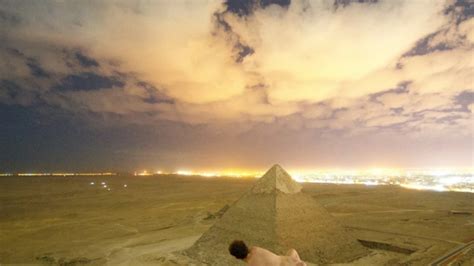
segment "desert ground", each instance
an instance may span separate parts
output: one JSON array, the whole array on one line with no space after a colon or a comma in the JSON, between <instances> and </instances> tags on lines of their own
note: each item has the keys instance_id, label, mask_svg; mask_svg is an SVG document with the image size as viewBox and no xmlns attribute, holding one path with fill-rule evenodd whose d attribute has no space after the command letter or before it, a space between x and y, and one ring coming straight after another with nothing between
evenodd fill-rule
<instances>
[{"instance_id":1,"label":"desert ground","mask_svg":"<svg viewBox=\"0 0 474 266\"><path fill-rule=\"evenodd\" d=\"M190 246L218 219L226 205L230 205L255 183L254 179L185 177L172 175L138 177L129 175L103 177L0 177L0 265L6 264L117 265L133 265L152 264L161 265L200 264L183 258L179 253ZM474 240L474 215L474 193L420 191L391 186L340 185L330 184L306 184L302 185L304 193L308 193L335 217L358 239L371 249L370 255L352 262L353 265L426 265L447 253ZM474 265L474 246L470 245L457 254L455 265ZM453 210L467 212L453 215ZM102 187L101 182L106 182L107 188Z\"/></svg>"}]
</instances>

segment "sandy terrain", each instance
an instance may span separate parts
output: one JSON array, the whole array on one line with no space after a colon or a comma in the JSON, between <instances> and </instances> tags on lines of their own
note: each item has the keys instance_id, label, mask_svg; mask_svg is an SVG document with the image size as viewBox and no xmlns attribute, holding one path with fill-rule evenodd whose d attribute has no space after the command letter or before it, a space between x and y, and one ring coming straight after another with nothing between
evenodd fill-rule
<instances>
[{"instance_id":1,"label":"sandy terrain","mask_svg":"<svg viewBox=\"0 0 474 266\"><path fill-rule=\"evenodd\" d=\"M253 179L248 180L166 176L143 177L127 176L106 177L0 177L0 264L19 263L77 265L84 264L99 265L103 264L118 265L158 264L171 265L192 263L175 252L189 247L214 223L219 209L234 201L254 183ZM385 246L375 245L372 254L352 263L357 265L378 264L396 264L409 263L417 265L424 265L474 238L474 215L451 215L449 210L462 210L474 212L474 194L465 193L418 191L388 186L304 184L303 191L310 194L323 205L336 217L359 239L388 244L390 251ZM472 249L466 249L461 260L464 265L472 265L474 261ZM99 182L105 182L111 190L102 187Z\"/></svg>"}]
</instances>

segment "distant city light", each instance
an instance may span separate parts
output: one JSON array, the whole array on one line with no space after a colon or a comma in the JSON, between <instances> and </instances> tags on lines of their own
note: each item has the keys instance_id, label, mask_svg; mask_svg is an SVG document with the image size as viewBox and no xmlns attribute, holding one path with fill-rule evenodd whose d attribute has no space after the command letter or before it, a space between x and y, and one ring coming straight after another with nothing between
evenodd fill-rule
<instances>
[{"instance_id":1,"label":"distant city light","mask_svg":"<svg viewBox=\"0 0 474 266\"><path fill-rule=\"evenodd\" d=\"M195 175L192 171L184 170L179 170L177 171L173 174L188 176Z\"/></svg>"},{"instance_id":2,"label":"distant city light","mask_svg":"<svg viewBox=\"0 0 474 266\"><path fill-rule=\"evenodd\" d=\"M62 177L69 176L112 176L117 174L115 173L110 172L98 173L91 172L85 173L73 173L69 172L65 173L61 172L55 172L51 173L47 172L33 172L31 173L14 173L16 174L10 173L0 173L0 176L64 176Z\"/></svg>"},{"instance_id":3,"label":"distant city light","mask_svg":"<svg viewBox=\"0 0 474 266\"><path fill-rule=\"evenodd\" d=\"M441 191L453 191L474 193L474 169L453 169L447 168L425 169L409 169L405 170L399 169L382 168L378 167L365 170L343 170L339 169L325 170L307 170L289 171L291 176L298 182L321 183L346 184L360 184L369 186L380 185L396 185L410 189ZM174 172L165 172L160 170L153 172L145 170L133 173L137 176L167 175L170 174L186 176L198 176L211 178L220 177L230 177L239 178L258 177L263 176L264 172L240 170L238 169L218 171L195 171L182 169ZM74 176L109 176L117 174L110 172L97 173L89 172L80 173L60 172L33 172L29 173L0 173L0 176L24 176L28 177L43 176L59 176L63 177ZM107 183L103 181L100 183L103 188L108 188ZM95 185L95 182L90 182L89 185ZM122 186L126 188L127 184Z\"/></svg>"},{"instance_id":4,"label":"distant city light","mask_svg":"<svg viewBox=\"0 0 474 266\"><path fill-rule=\"evenodd\" d=\"M73 176L76 174L74 173L53 173L50 175L55 176Z\"/></svg>"},{"instance_id":5,"label":"distant city light","mask_svg":"<svg viewBox=\"0 0 474 266\"><path fill-rule=\"evenodd\" d=\"M13 174L11 173L0 173L0 176L13 176Z\"/></svg>"},{"instance_id":6,"label":"distant city light","mask_svg":"<svg viewBox=\"0 0 474 266\"><path fill-rule=\"evenodd\" d=\"M140 176L163 175L173 175L190 176L213 177L255 177L259 176L264 173L258 172L235 171L224 171L220 172L214 171L207 171L203 172L187 170L178 170L173 172L155 171L154 173L146 170L138 171L134 172L134 176Z\"/></svg>"},{"instance_id":7,"label":"distant city light","mask_svg":"<svg viewBox=\"0 0 474 266\"><path fill-rule=\"evenodd\" d=\"M405 171L397 169L378 169L370 169L366 171L324 171L314 172L308 171L304 174L300 173L291 176L300 182L321 183L347 184L382 185L397 185L405 188L421 190L446 191L469 192L474 193L474 173L473 169L465 170L441 169L443 170L435 169L409 170Z\"/></svg>"},{"instance_id":8,"label":"distant city light","mask_svg":"<svg viewBox=\"0 0 474 266\"><path fill-rule=\"evenodd\" d=\"M154 174L149 172L145 170L141 172L136 173L138 172L135 172L134 175L136 176L149 176Z\"/></svg>"},{"instance_id":9,"label":"distant city light","mask_svg":"<svg viewBox=\"0 0 474 266\"><path fill-rule=\"evenodd\" d=\"M452 169L446 168L440 169L413 169L405 170L401 169L379 168L381 167L362 170L319 170L289 171L291 176L298 182L319 183L348 184L359 184L368 186L385 185L395 185L410 189L441 191L453 191L474 193L474 169ZM237 170L219 171L195 171L183 169L167 173L158 170L155 174L172 174L184 176L217 177L234 177L238 178L249 177L260 177L264 173ZM134 175L152 175L149 171L142 171Z\"/></svg>"}]
</instances>

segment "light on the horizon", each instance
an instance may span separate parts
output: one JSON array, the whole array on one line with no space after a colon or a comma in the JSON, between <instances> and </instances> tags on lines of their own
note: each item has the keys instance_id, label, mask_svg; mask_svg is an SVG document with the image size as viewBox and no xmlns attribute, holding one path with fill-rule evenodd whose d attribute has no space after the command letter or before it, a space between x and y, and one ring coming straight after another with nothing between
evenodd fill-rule
<instances>
[{"instance_id":1,"label":"light on the horizon","mask_svg":"<svg viewBox=\"0 0 474 266\"><path fill-rule=\"evenodd\" d=\"M34 172L30 173L14 173L16 174L10 173L0 173L0 176L51 176L64 176L62 177L71 176L111 176L116 175L116 173L108 172L96 172L98 173L92 172L75 173L69 172L52 172L54 173L46 172Z\"/></svg>"},{"instance_id":2,"label":"light on the horizon","mask_svg":"<svg viewBox=\"0 0 474 266\"><path fill-rule=\"evenodd\" d=\"M149 176L154 174L152 173L151 173L146 170L139 172L135 172L134 175L137 176Z\"/></svg>"},{"instance_id":3,"label":"light on the horizon","mask_svg":"<svg viewBox=\"0 0 474 266\"><path fill-rule=\"evenodd\" d=\"M192 171L184 170L179 170L174 173L178 175L188 176L195 175Z\"/></svg>"},{"instance_id":4,"label":"light on the horizon","mask_svg":"<svg viewBox=\"0 0 474 266\"><path fill-rule=\"evenodd\" d=\"M434 169L412 169L408 170L381 168L356 171L339 171L335 170L319 171L300 173L292 175L295 180L300 182L321 183L346 184L383 185L395 185L410 189L441 191L448 191L467 192L474 193L474 171L465 169L454 170L452 169L449 170L445 169L441 171Z\"/></svg>"}]
</instances>

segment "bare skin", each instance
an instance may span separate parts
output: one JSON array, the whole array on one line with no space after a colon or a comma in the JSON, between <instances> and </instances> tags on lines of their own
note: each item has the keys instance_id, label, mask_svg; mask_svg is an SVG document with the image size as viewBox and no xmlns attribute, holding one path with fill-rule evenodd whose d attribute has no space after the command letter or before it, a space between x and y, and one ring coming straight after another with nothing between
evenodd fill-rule
<instances>
[{"instance_id":1,"label":"bare skin","mask_svg":"<svg viewBox=\"0 0 474 266\"><path fill-rule=\"evenodd\" d=\"M296 250L292 249L287 252L286 256L280 256L273 253L265 249L258 247L251 247L250 251L245 260L248 266L306 266L306 264L300 259L298 254Z\"/></svg>"}]
</instances>

